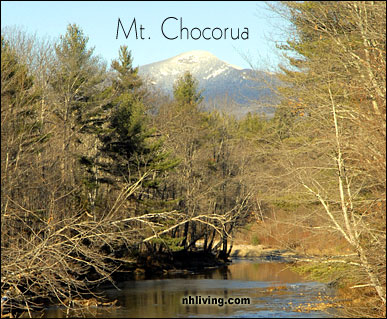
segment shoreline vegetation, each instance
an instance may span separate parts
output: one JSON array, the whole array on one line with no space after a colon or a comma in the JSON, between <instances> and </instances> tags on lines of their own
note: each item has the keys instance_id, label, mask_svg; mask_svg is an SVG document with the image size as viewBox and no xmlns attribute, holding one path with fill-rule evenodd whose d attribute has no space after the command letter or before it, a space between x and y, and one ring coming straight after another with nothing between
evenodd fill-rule
<instances>
[{"instance_id":1,"label":"shoreline vegetation","mask_svg":"<svg viewBox=\"0 0 387 319\"><path fill-rule=\"evenodd\" d=\"M299 255L307 264L295 263L299 271L336 286L348 301L342 310L343 317L386 317L386 2L349 1L345 2L305 2L268 3L270 10L290 22L286 41L277 46L284 58L275 75L281 85L271 89L277 93L274 118L249 113L241 119L215 109L233 108L232 102L225 99L212 102L211 112L207 113L197 80L188 72L176 80L171 98L146 86L133 65L131 49L123 45L110 65L95 54L80 26L70 23L58 40L40 39L16 28L2 29L1 78L1 316L31 316L32 311L47 302L73 309L75 300L89 299L95 287L114 283L114 276L126 269L139 273L160 272L188 267L219 266L233 255L246 256L261 254L267 258L297 261Z\"/></svg>"}]
</instances>

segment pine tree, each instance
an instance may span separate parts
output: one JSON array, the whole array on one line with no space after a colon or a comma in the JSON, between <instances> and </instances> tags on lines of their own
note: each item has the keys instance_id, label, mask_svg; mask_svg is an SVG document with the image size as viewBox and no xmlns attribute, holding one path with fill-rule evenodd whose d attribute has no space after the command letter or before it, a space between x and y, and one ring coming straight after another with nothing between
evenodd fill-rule
<instances>
[{"instance_id":1,"label":"pine tree","mask_svg":"<svg viewBox=\"0 0 387 319\"><path fill-rule=\"evenodd\" d=\"M59 126L62 130L62 151L63 155L61 160L62 182L66 180L71 185L80 184L83 174L79 170L79 159L92 156L95 152L96 139L93 133L103 124L104 107L107 103L104 84L105 78L105 66L93 54L94 48L87 49L88 38L76 24L68 25L66 34L60 37L59 43L55 46L56 56L56 63L51 71L52 75L50 83L55 95L54 108L53 112Z\"/></svg>"},{"instance_id":2,"label":"pine tree","mask_svg":"<svg viewBox=\"0 0 387 319\"><path fill-rule=\"evenodd\" d=\"M178 79L174 85L173 95L176 102L180 105L198 105L202 102L203 98L200 91L198 89L198 81L194 78L190 72L186 72L183 76Z\"/></svg>"},{"instance_id":3,"label":"pine tree","mask_svg":"<svg viewBox=\"0 0 387 319\"><path fill-rule=\"evenodd\" d=\"M20 63L16 54L2 37L1 42L1 137L1 144L2 206L7 207L10 198L17 201L23 197L30 184L29 177L31 174L31 161L34 155L41 150L45 137L39 133L41 124L36 115L37 103L39 96L33 85L33 77L29 75L27 66ZM14 198L14 194L21 198Z\"/></svg>"},{"instance_id":4,"label":"pine tree","mask_svg":"<svg viewBox=\"0 0 387 319\"><path fill-rule=\"evenodd\" d=\"M101 168L105 173L103 181L110 183L132 183L136 181L146 172L152 172L149 177L145 179L143 183L144 187L153 187L157 188L159 175L166 170L170 169L176 165L176 160L170 159L168 154L161 150L162 141L154 136L154 130L150 128L150 122L146 113L146 107L143 100L146 92L138 75L138 68L133 67L131 53L126 46L121 46L119 53L119 59L112 62L112 68L115 73L115 78L112 84L112 89L114 96L110 106L111 109L107 127L100 136L102 145L100 149L102 158L99 164Z\"/></svg>"},{"instance_id":5,"label":"pine tree","mask_svg":"<svg viewBox=\"0 0 387 319\"><path fill-rule=\"evenodd\" d=\"M41 91L37 89L34 83L34 77L30 73L28 66L20 62L20 57L2 37L1 50L1 214L6 218L2 222L2 242L6 242L7 251L4 256L15 255L11 248L24 249L24 241L20 242L19 233L27 237L34 232L40 232L42 219L47 216L44 204L39 200L42 193L47 196L42 185L44 165L40 156L46 148L49 135L42 132L42 122L38 114L38 109Z\"/></svg>"},{"instance_id":6,"label":"pine tree","mask_svg":"<svg viewBox=\"0 0 387 319\"><path fill-rule=\"evenodd\" d=\"M174 155L180 159L180 163L176 170L170 173L167 178L166 182L171 198L175 199L178 203L176 208L182 213L188 216L194 216L199 210L199 194L202 190L199 185L204 181L204 170L198 167L198 157L208 133L207 117L200 110L201 94L198 90L198 82L191 74L187 72L176 81L174 87L174 101L161 110L159 114L164 114L168 117L162 119L160 125L162 133L166 136L168 136L167 147L172 150ZM189 245L189 233L194 239L196 224L187 222L184 226L182 234L177 230L173 232L172 237L179 237L181 241L180 245L186 249Z\"/></svg>"}]
</instances>

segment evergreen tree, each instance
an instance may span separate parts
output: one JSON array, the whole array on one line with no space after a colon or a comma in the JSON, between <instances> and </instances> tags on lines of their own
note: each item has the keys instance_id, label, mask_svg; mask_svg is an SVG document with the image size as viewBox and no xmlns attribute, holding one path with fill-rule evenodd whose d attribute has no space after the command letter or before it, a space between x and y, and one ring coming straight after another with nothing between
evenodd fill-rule
<instances>
[{"instance_id":1,"label":"evergreen tree","mask_svg":"<svg viewBox=\"0 0 387 319\"><path fill-rule=\"evenodd\" d=\"M174 85L174 89L173 92L175 100L179 105L198 105L202 102L203 98L201 95L201 91L198 90L198 82L188 71L183 76L178 79Z\"/></svg>"},{"instance_id":2,"label":"evergreen tree","mask_svg":"<svg viewBox=\"0 0 387 319\"><path fill-rule=\"evenodd\" d=\"M166 143L167 147L173 151L173 155L179 158L180 162L176 170L169 173L166 180L166 187L169 191L169 196L178 202L176 209L183 214L187 216L194 216L200 212L202 208L202 195L207 191L205 164L202 157L205 143L209 138L210 133L209 126L209 117L200 111L201 94L198 90L198 84L191 74L187 72L176 81L174 87L174 101L160 110L159 115L162 117L160 123L160 129L164 136L168 136ZM171 234L174 239L180 238L180 242L176 245L186 249L192 245L200 237L200 233L197 231L195 222L186 222L182 228L177 229Z\"/></svg>"},{"instance_id":3,"label":"evergreen tree","mask_svg":"<svg viewBox=\"0 0 387 319\"><path fill-rule=\"evenodd\" d=\"M78 191L72 193L76 206L80 205L93 212L97 195L98 183L98 171L95 163L98 147L98 133L106 119L106 110L112 94L106 82L106 66L93 53L95 48L88 48L88 38L76 24L68 24L66 32L55 46L55 63L51 66L49 84L51 85L53 102L52 111L56 125L57 138L60 143L60 152L58 156L61 173L61 183L68 192L77 187Z\"/></svg>"},{"instance_id":4,"label":"evergreen tree","mask_svg":"<svg viewBox=\"0 0 387 319\"><path fill-rule=\"evenodd\" d=\"M40 151L45 139L40 133L40 128L41 124L36 115L37 102L39 98L39 92L36 91L33 85L33 77L29 75L27 66L20 63L16 54L2 36L1 43L1 139L1 146L2 206L7 207L9 202L9 198L19 201L13 195L23 197L24 192L32 184L28 177L31 173L31 161L35 154Z\"/></svg>"},{"instance_id":5,"label":"evergreen tree","mask_svg":"<svg viewBox=\"0 0 387 319\"><path fill-rule=\"evenodd\" d=\"M56 56L56 63L53 67L50 83L54 92L55 97L53 114L55 114L58 124L63 129L62 140L62 149L63 155L61 160L62 182L68 177L70 185L78 184L83 175L78 168L79 159L95 155L97 138L93 135L103 122L102 117L106 103L106 93L104 94L105 67L93 54L94 48L87 49L88 38L76 24L68 25L66 34L60 37L59 43L55 46Z\"/></svg>"},{"instance_id":6,"label":"evergreen tree","mask_svg":"<svg viewBox=\"0 0 387 319\"><path fill-rule=\"evenodd\" d=\"M112 62L112 68L115 72L116 77L112 85L114 96L111 106L111 111L106 130L100 136L102 144L101 152L106 161L100 161L100 165L107 175L104 181L109 182L117 181L127 183L132 183L142 176L146 172L153 172L152 178L146 178L144 185L156 187L158 183L156 177L160 173L176 165L176 161L168 159L168 155L161 150L161 141L154 138L154 130L149 128L148 116L145 111L145 105L143 100L145 92L142 86L142 82L138 75L138 68L133 68L131 53L126 46L121 46L119 54L119 59Z\"/></svg>"}]
</instances>

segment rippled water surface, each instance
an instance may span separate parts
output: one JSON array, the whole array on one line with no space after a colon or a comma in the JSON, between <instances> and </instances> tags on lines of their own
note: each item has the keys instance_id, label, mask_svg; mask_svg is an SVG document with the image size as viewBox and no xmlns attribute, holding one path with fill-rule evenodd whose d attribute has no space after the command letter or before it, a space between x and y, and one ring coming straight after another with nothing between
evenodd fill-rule
<instances>
[{"instance_id":1,"label":"rippled water surface","mask_svg":"<svg viewBox=\"0 0 387 319\"><path fill-rule=\"evenodd\" d=\"M181 275L159 279L147 279L122 282L118 284L119 290L113 288L105 291L110 300L117 299L119 307L109 308L91 308L83 312L86 317L94 316L102 318L135 317L267 317L283 318L287 317L310 318L326 317L330 315L321 311L297 312L297 306L315 305L332 296L334 292L329 289L323 284L307 280L289 269L287 264L274 262L268 263L250 260L236 260L230 266L188 275ZM65 317L64 309L56 308L50 308L44 313L48 317ZM238 303L238 298L249 298L249 304L229 304L219 305L228 301L230 297ZM196 301L205 302L209 298L218 301L216 305L191 304ZM183 304L183 299L188 297L192 296L190 304ZM81 316L81 313L71 314L69 316Z\"/></svg>"}]
</instances>

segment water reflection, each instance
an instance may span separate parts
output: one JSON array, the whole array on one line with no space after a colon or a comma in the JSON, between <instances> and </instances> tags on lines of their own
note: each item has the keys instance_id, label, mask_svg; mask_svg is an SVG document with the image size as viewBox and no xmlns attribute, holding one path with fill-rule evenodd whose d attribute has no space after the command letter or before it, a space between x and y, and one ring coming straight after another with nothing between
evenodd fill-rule
<instances>
[{"instance_id":1,"label":"water reflection","mask_svg":"<svg viewBox=\"0 0 387 319\"><path fill-rule=\"evenodd\" d=\"M121 290L111 289L105 291L110 299L118 299L119 308L107 309L94 309L95 312L89 315L108 318L133 317L217 317L225 316L233 317L326 317L326 314L320 312L302 313L293 312L289 305L298 303L309 302L317 296L319 292L325 294L330 292L326 290L325 285L313 282L308 282L300 276L290 270L286 264L276 263L262 263L247 261L239 261L228 266L198 274L171 276L160 279L153 279L123 282L119 284ZM212 305L182 304L182 299L189 296L200 296L201 300L209 298L222 298L225 302L229 297L236 298L249 297L250 304L231 305L227 304L222 306ZM46 312L46 317L65 317L60 309L52 309Z\"/></svg>"},{"instance_id":2,"label":"water reflection","mask_svg":"<svg viewBox=\"0 0 387 319\"><path fill-rule=\"evenodd\" d=\"M207 278L216 279L238 280L271 282L275 281L291 283L292 282L303 282L304 278L290 270L288 264L272 262L274 263L259 263L252 260L238 260L227 267L222 267L211 272Z\"/></svg>"}]
</instances>

